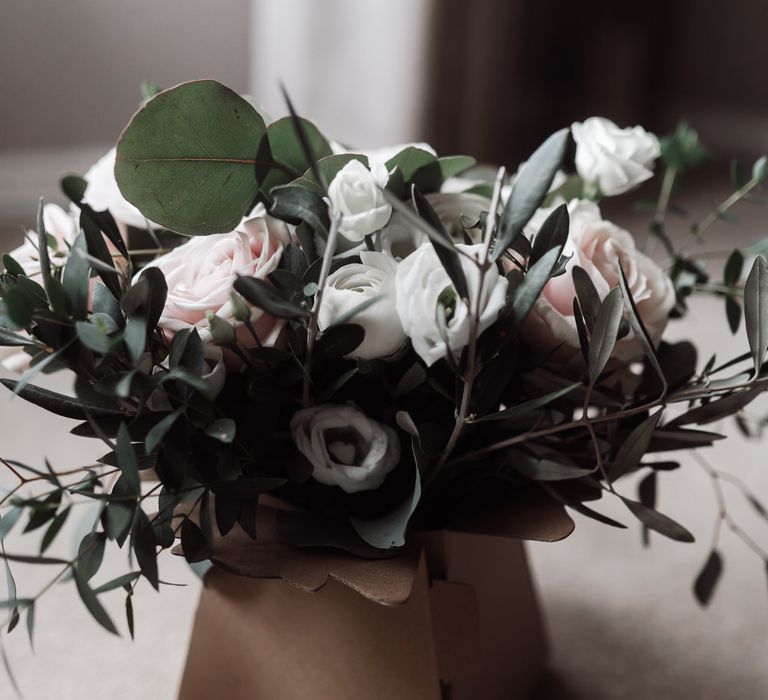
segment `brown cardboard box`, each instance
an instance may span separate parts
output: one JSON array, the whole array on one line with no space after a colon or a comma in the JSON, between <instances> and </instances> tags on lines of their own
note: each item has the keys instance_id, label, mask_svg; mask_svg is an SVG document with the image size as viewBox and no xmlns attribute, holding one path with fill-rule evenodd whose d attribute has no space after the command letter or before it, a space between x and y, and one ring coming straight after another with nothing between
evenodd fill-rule
<instances>
[{"instance_id":1,"label":"brown cardboard box","mask_svg":"<svg viewBox=\"0 0 768 700\"><path fill-rule=\"evenodd\" d=\"M466 532L435 532L415 537L401 557L372 561L346 555L303 551L269 542L256 545L241 532L233 532L215 549L214 566L207 574L194 625L179 700L369 700L507 700L528 697L546 661L546 642L522 543L516 538ZM562 510L551 510L545 519L532 510L526 524L513 517L504 522L503 530L526 530L538 539L557 539L570 533L572 523Z\"/></svg>"}]
</instances>

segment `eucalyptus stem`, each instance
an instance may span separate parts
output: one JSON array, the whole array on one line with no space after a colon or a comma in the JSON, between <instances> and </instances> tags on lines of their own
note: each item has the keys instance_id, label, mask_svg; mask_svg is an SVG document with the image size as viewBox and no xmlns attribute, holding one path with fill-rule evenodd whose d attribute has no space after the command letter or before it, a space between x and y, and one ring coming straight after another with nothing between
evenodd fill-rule
<instances>
[{"instance_id":1,"label":"eucalyptus stem","mask_svg":"<svg viewBox=\"0 0 768 700\"><path fill-rule=\"evenodd\" d=\"M472 394L477 374L477 347L484 283L487 270L493 263L489 261L491 246L496 223L497 212L501 189L505 178L505 167L498 170L484 234L484 244L480 259L472 261L478 266L479 277L477 292L474 300L474 309L470 308L470 323L467 354L467 364L461 401L452 432L438 460L425 478L425 487L433 482L449 459L468 421ZM469 309L469 300L466 301Z\"/></svg>"},{"instance_id":2,"label":"eucalyptus stem","mask_svg":"<svg viewBox=\"0 0 768 700\"><path fill-rule=\"evenodd\" d=\"M760 184L762 180L757 178L752 178L735 191L719 205L704 219L700 223L692 225L692 232L699 238L724 214Z\"/></svg>"},{"instance_id":3,"label":"eucalyptus stem","mask_svg":"<svg viewBox=\"0 0 768 700\"><path fill-rule=\"evenodd\" d=\"M713 468L705 458L696 451L692 451L691 456L708 475L712 484L719 511L715 532L715 539L712 549L716 548L723 522L732 533L742 540L745 545L764 560L768 562L768 551L759 544L739 525L728 511L725 496L720 481L725 476Z\"/></svg>"},{"instance_id":4,"label":"eucalyptus stem","mask_svg":"<svg viewBox=\"0 0 768 700\"><path fill-rule=\"evenodd\" d=\"M324 292L325 285L335 251L338 232L342 217L339 213L331 222L318 281L318 287L310 314L307 331L307 343L305 357L302 402L305 407L309 405L312 362L314 347L318 331L318 318Z\"/></svg>"},{"instance_id":5,"label":"eucalyptus stem","mask_svg":"<svg viewBox=\"0 0 768 700\"><path fill-rule=\"evenodd\" d=\"M658 407L666 408L670 404L686 402L704 398L710 398L721 393L728 393L740 389L753 388L756 384L762 386L768 385L768 377L750 381L724 387L711 387L703 388L696 392L697 387L691 387L680 391L675 394L662 397L640 405L586 419L582 417L576 420L537 430L529 431L463 454L457 457L455 461L462 462L486 456L488 454L522 443L575 429L583 428L589 430L588 424L594 425L621 419L643 413Z\"/></svg>"}]
</instances>

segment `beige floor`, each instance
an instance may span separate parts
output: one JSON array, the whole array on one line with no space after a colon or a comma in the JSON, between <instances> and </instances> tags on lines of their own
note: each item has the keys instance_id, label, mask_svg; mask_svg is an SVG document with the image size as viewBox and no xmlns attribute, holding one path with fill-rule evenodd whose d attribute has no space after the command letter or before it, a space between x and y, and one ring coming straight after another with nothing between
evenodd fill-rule
<instances>
[{"instance_id":1,"label":"beige floor","mask_svg":"<svg viewBox=\"0 0 768 700\"><path fill-rule=\"evenodd\" d=\"M615 503L603 508L631 526L629 531L618 531L578 517L575 535L560 544L532 544L529 550L552 640L552 673L539 694L539 700L760 700L768 697L768 594L764 563L731 536L725 535L722 548L726 564L725 575L709 610L700 611L691 594L691 583L705 557L716 511L711 486L700 467L684 458L684 469L664 476L660 483L660 508L691 528L698 542L688 546L653 536L651 549L642 548L633 518ZM163 591L161 596L142 586L135 598L137 641L113 638L93 623L70 585L55 586L39 605L34 655L22 629L5 638L6 648L26 697L32 700L97 698L166 700L175 695L199 584L183 563L169 557L162 561L161 578L188 585ZM99 446L66 434L71 422L49 415L0 393L0 455L38 463L47 455L58 469L81 464L101 453ZM673 336L693 338L725 359L746 349L745 336L725 334L720 301L700 299L687 320L670 327ZM705 452L714 465L742 477L768 502L768 469L765 444L736 437ZM730 511L764 546L768 546L768 524L755 516L738 493L728 490ZM40 568L15 566L20 595L33 591L45 580ZM110 593L109 610L124 630L122 596ZM749 238L760 233L760 211L753 210L742 235ZM713 247L731 247L734 243L729 229L720 228L713 239ZM98 580L106 580L122 561L109 558ZM62 533L57 548L67 554L75 533ZM0 700L13 697L7 682L0 675ZM19 539L13 535L7 542L8 551L19 551ZM635 492L631 480L622 486L624 494ZM768 413L768 402L749 410ZM7 475L0 473L0 485L9 483ZM61 386L65 377L55 377L52 383ZM722 426L723 431L735 433L730 423Z\"/></svg>"}]
</instances>

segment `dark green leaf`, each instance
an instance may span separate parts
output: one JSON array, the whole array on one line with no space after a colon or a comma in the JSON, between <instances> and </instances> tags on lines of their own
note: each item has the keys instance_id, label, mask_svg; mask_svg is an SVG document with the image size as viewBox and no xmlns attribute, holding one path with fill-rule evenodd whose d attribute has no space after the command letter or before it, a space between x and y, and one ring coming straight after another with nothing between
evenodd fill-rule
<instances>
[{"instance_id":1,"label":"dark green leaf","mask_svg":"<svg viewBox=\"0 0 768 700\"><path fill-rule=\"evenodd\" d=\"M455 156L446 156L438 158L438 162L441 175L443 180L457 175L471 168L476 164L476 160L470 156L460 155Z\"/></svg>"},{"instance_id":2,"label":"dark green leaf","mask_svg":"<svg viewBox=\"0 0 768 700\"><path fill-rule=\"evenodd\" d=\"M384 298L383 294L369 298L335 318L331 324L325 329L326 332L334 327L343 325L354 319L356 316Z\"/></svg>"},{"instance_id":3,"label":"dark green leaf","mask_svg":"<svg viewBox=\"0 0 768 700\"><path fill-rule=\"evenodd\" d=\"M640 503L624 497L622 499L632 513L644 524L649 528L676 541L685 542L695 542L694 537L688 530L668 517Z\"/></svg>"},{"instance_id":4,"label":"dark green leaf","mask_svg":"<svg viewBox=\"0 0 768 700\"><path fill-rule=\"evenodd\" d=\"M155 536L147 515L139 508L136 512L132 533L132 546L142 574L157 591L159 587L159 583Z\"/></svg>"},{"instance_id":5,"label":"dark green leaf","mask_svg":"<svg viewBox=\"0 0 768 700\"><path fill-rule=\"evenodd\" d=\"M11 321L19 328L29 328L35 310L35 306L29 296L18 286L13 286L6 289L4 293L3 300L5 303L6 312Z\"/></svg>"},{"instance_id":6,"label":"dark green leaf","mask_svg":"<svg viewBox=\"0 0 768 700\"><path fill-rule=\"evenodd\" d=\"M261 177L273 165L260 159L264 149L268 149L265 123L252 106L235 92L214 81L202 80L183 84L156 95L136 114L123 133L118 145L115 175L122 194L149 219L171 230L191 235L201 235L232 231L252 206Z\"/></svg>"},{"instance_id":7,"label":"dark green leaf","mask_svg":"<svg viewBox=\"0 0 768 700\"><path fill-rule=\"evenodd\" d=\"M83 211L80 218L80 224L85 238L88 255L102 264L98 265L93 264L94 268L106 287L114 298L120 298L122 294L119 277L110 252L99 226ZM94 296L94 307L96 302Z\"/></svg>"},{"instance_id":8,"label":"dark green leaf","mask_svg":"<svg viewBox=\"0 0 768 700\"><path fill-rule=\"evenodd\" d=\"M318 341L318 348L328 357L342 357L354 351L364 340L365 332L362 326L355 324L332 325L323 332Z\"/></svg>"},{"instance_id":9,"label":"dark green leaf","mask_svg":"<svg viewBox=\"0 0 768 700\"><path fill-rule=\"evenodd\" d=\"M460 257L454 249L450 235L439 217L422 193L414 186L411 191L413 202L417 212L428 224L431 228L438 232L446 245L439 245L433 242L434 250L460 297L464 300L469 300L469 291L465 274Z\"/></svg>"},{"instance_id":10,"label":"dark green leaf","mask_svg":"<svg viewBox=\"0 0 768 700\"><path fill-rule=\"evenodd\" d=\"M71 510L71 506L69 506L56 515L51 522L43 536L40 547L40 553L43 554L48 548L54 540L67 518Z\"/></svg>"},{"instance_id":11,"label":"dark green leaf","mask_svg":"<svg viewBox=\"0 0 768 700\"><path fill-rule=\"evenodd\" d=\"M623 312L623 303L621 291L618 287L611 290L602 302L595 324L590 344L588 359L588 368L590 383L594 385L603 371L613 351L617 339L617 335Z\"/></svg>"},{"instance_id":12,"label":"dark green leaf","mask_svg":"<svg viewBox=\"0 0 768 700\"><path fill-rule=\"evenodd\" d=\"M91 323L83 321L77 321L75 326L78 337L81 343L93 351L103 355L108 354L111 346L111 341L101 328Z\"/></svg>"},{"instance_id":13,"label":"dark green leaf","mask_svg":"<svg viewBox=\"0 0 768 700\"><path fill-rule=\"evenodd\" d=\"M266 311L275 317L289 319L296 319L305 318L309 315L307 310L286 299L276 288L263 280L240 276L234 283L235 290L251 304Z\"/></svg>"},{"instance_id":14,"label":"dark green leaf","mask_svg":"<svg viewBox=\"0 0 768 700\"><path fill-rule=\"evenodd\" d=\"M521 168L514 183L498 225L496 242L493 253L494 260L501 257L513 241L522 231L524 227L544 199L561 164L564 157L570 133L569 129L562 129L551 136L538 148Z\"/></svg>"},{"instance_id":15,"label":"dark green leaf","mask_svg":"<svg viewBox=\"0 0 768 700\"><path fill-rule=\"evenodd\" d=\"M116 450L119 463L118 465L122 473L125 485L132 494L140 495L140 479L135 451L131 442L131 436L125 424L121 424L118 432Z\"/></svg>"},{"instance_id":16,"label":"dark green leaf","mask_svg":"<svg viewBox=\"0 0 768 700\"><path fill-rule=\"evenodd\" d=\"M572 273L574 285L579 303L588 329L593 332L596 319L600 309L601 301L593 282L587 273L580 266L576 265L572 267Z\"/></svg>"},{"instance_id":17,"label":"dark green leaf","mask_svg":"<svg viewBox=\"0 0 768 700\"><path fill-rule=\"evenodd\" d=\"M123 340L129 355L134 366L139 363L145 351L147 326L145 318L142 316L133 315L127 319Z\"/></svg>"},{"instance_id":18,"label":"dark green leaf","mask_svg":"<svg viewBox=\"0 0 768 700\"><path fill-rule=\"evenodd\" d=\"M118 416L123 415L122 411L115 409L110 409L90 403L46 389L29 384L19 391L17 388L19 381L2 378L0 382L8 389L15 392L22 398L51 412L64 417L81 420L85 420L88 413L96 419L111 416Z\"/></svg>"},{"instance_id":19,"label":"dark green leaf","mask_svg":"<svg viewBox=\"0 0 768 700\"><path fill-rule=\"evenodd\" d=\"M273 188L271 193L273 198L271 213L275 217L295 223L304 222L323 238L327 238L330 222L328 215L328 206L319 194L308 188L298 185L286 185Z\"/></svg>"},{"instance_id":20,"label":"dark green leaf","mask_svg":"<svg viewBox=\"0 0 768 700\"><path fill-rule=\"evenodd\" d=\"M2 258L4 267L6 272L12 275L17 276L25 276L26 274L22 266L9 254L5 254Z\"/></svg>"},{"instance_id":21,"label":"dark green leaf","mask_svg":"<svg viewBox=\"0 0 768 700\"><path fill-rule=\"evenodd\" d=\"M617 451L610 470L611 479L614 480L635 470L646 452L664 410L660 410L649 416L634 428L628 435Z\"/></svg>"},{"instance_id":22,"label":"dark green leaf","mask_svg":"<svg viewBox=\"0 0 768 700\"><path fill-rule=\"evenodd\" d=\"M140 576L140 572L131 572L117 577L93 589L94 594L98 595L115 589L129 585Z\"/></svg>"},{"instance_id":23,"label":"dark green leaf","mask_svg":"<svg viewBox=\"0 0 768 700\"><path fill-rule=\"evenodd\" d=\"M212 555L212 551L201 530L191 519L186 518L183 523L181 529L181 543L185 558L190 562L198 562L210 559Z\"/></svg>"},{"instance_id":24,"label":"dark green leaf","mask_svg":"<svg viewBox=\"0 0 768 700\"><path fill-rule=\"evenodd\" d=\"M6 552L0 552L0 558L6 559L10 561L27 564L44 565L67 565L69 562L63 559L50 557L27 555L20 555L10 554Z\"/></svg>"},{"instance_id":25,"label":"dark green leaf","mask_svg":"<svg viewBox=\"0 0 768 700\"><path fill-rule=\"evenodd\" d=\"M554 209L548 216L535 236L533 242L531 255L529 264L533 264L542 257L545 253L554 248L562 250L568 238L570 222L567 204L562 204Z\"/></svg>"},{"instance_id":26,"label":"dark green leaf","mask_svg":"<svg viewBox=\"0 0 768 700\"><path fill-rule=\"evenodd\" d=\"M710 602L715 589L723 571L723 561L718 551L713 550L698 575L694 583L694 591L696 598L701 606L706 607Z\"/></svg>"},{"instance_id":27,"label":"dark green leaf","mask_svg":"<svg viewBox=\"0 0 768 700\"><path fill-rule=\"evenodd\" d=\"M519 325L527 316L550 277L557 263L560 253L560 249L554 248L545 254L530 268L521 282L514 292L512 307L512 316L515 323Z\"/></svg>"},{"instance_id":28,"label":"dark green leaf","mask_svg":"<svg viewBox=\"0 0 768 700\"><path fill-rule=\"evenodd\" d=\"M90 267L88 261L77 252L87 250L84 234L80 233L74 241L70 255L63 272L62 279L63 287L71 302L73 316L77 319L86 319L88 304Z\"/></svg>"},{"instance_id":29,"label":"dark green leaf","mask_svg":"<svg viewBox=\"0 0 768 700\"><path fill-rule=\"evenodd\" d=\"M77 571L84 581L89 581L98 571L104 558L106 538L106 533L89 532L81 541L78 550L78 558L76 564Z\"/></svg>"},{"instance_id":30,"label":"dark green leaf","mask_svg":"<svg viewBox=\"0 0 768 700\"><path fill-rule=\"evenodd\" d=\"M517 455L511 461L511 466L522 475L529 479L537 481L559 481L571 479L577 479L594 473L595 469L586 469L545 458L541 459L525 458Z\"/></svg>"},{"instance_id":31,"label":"dark green leaf","mask_svg":"<svg viewBox=\"0 0 768 700\"><path fill-rule=\"evenodd\" d=\"M746 329L755 368L755 375L759 374L768 346L768 266L763 256L757 256L746 281L744 289L744 310Z\"/></svg>"},{"instance_id":32,"label":"dark green leaf","mask_svg":"<svg viewBox=\"0 0 768 700\"><path fill-rule=\"evenodd\" d=\"M132 641L135 637L134 616L132 602L132 594L133 593L129 592L126 597L125 603L126 619L127 624Z\"/></svg>"},{"instance_id":33,"label":"dark green leaf","mask_svg":"<svg viewBox=\"0 0 768 700\"><path fill-rule=\"evenodd\" d=\"M80 573L77 569L74 569L73 574L77 589L83 602L88 610L97 622L108 631L116 635L118 634L117 630L114 625L109 616L90 587L87 581Z\"/></svg>"},{"instance_id":34,"label":"dark green leaf","mask_svg":"<svg viewBox=\"0 0 768 700\"><path fill-rule=\"evenodd\" d=\"M160 444L168 431L172 427L176 420L183 412L183 408L178 408L167 415L154 426L147 434L145 441L145 450L148 454L153 452Z\"/></svg>"},{"instance_id":35,"label":"dark green leaf","mask_svg":"<svg viewBox=\"0 0 768 700\"><path fill-rule=\"evenodd\" d=\"M541 408L554 401L568 394L581 385L581 383L571 383L566 386L551 392L510 407L498 412L480 417L472 420L471 423L489 422L517 418L539 408Z\"/></svg>"},{"instance_id":36,"label":"dark green leaf","mask_svg":"<svg viewBox=\"0 0 768 700\"><path fill-rule=\"evenodd\" d=\"M704 425L721 419L739 411L765 391L762 387L754 387L724 396L693 408L671 421L666 427L670 428L681 425L694 424Z\"/></svg>"},{"instance_id":37,"label":"dark green leaf","mask_svg":"<svg viewBox=\"0 0 768 700\"><path fill-rule=\"evenodd\" d=\"M736 298L730 295L725 296L725 305L726 317L730 331L734 334L738 331L741 320L741 307Z\"/></svg>"},{"instance_id":38,"label":"dark green leaf","mask_svg":"<svg viewBox=\"0 0 768 700\"><path fill-rule=\"evenodd\" d=\"M740 280L743 269L744 259L743 253L738 249L734 249L729 256L726 261L723 274L724 284L728 286L734 286Z\"/></svg>"}]
</instances>

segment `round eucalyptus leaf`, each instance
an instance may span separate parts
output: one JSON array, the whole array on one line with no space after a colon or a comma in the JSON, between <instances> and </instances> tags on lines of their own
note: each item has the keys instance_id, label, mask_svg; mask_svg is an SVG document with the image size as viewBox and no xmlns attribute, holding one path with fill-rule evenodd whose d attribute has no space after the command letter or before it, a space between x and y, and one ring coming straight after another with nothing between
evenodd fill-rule
<instances>
[{"instance_id":1,"label":"round eucalyptus leaf","mask_svg":"<svg viewBox=\"0 0 768 700\"><path fill-rule=\"evenodd\" d=\"M253 107L235 92L215 81L203 80L182 84L156 95L135 115L124 131L117 148L115 175L122 194L150 220L173 231L189 235L205 235L233 230L252 205L261 181L275 165L270 157L265 124Z\"/></svg>"}]
</instances>

